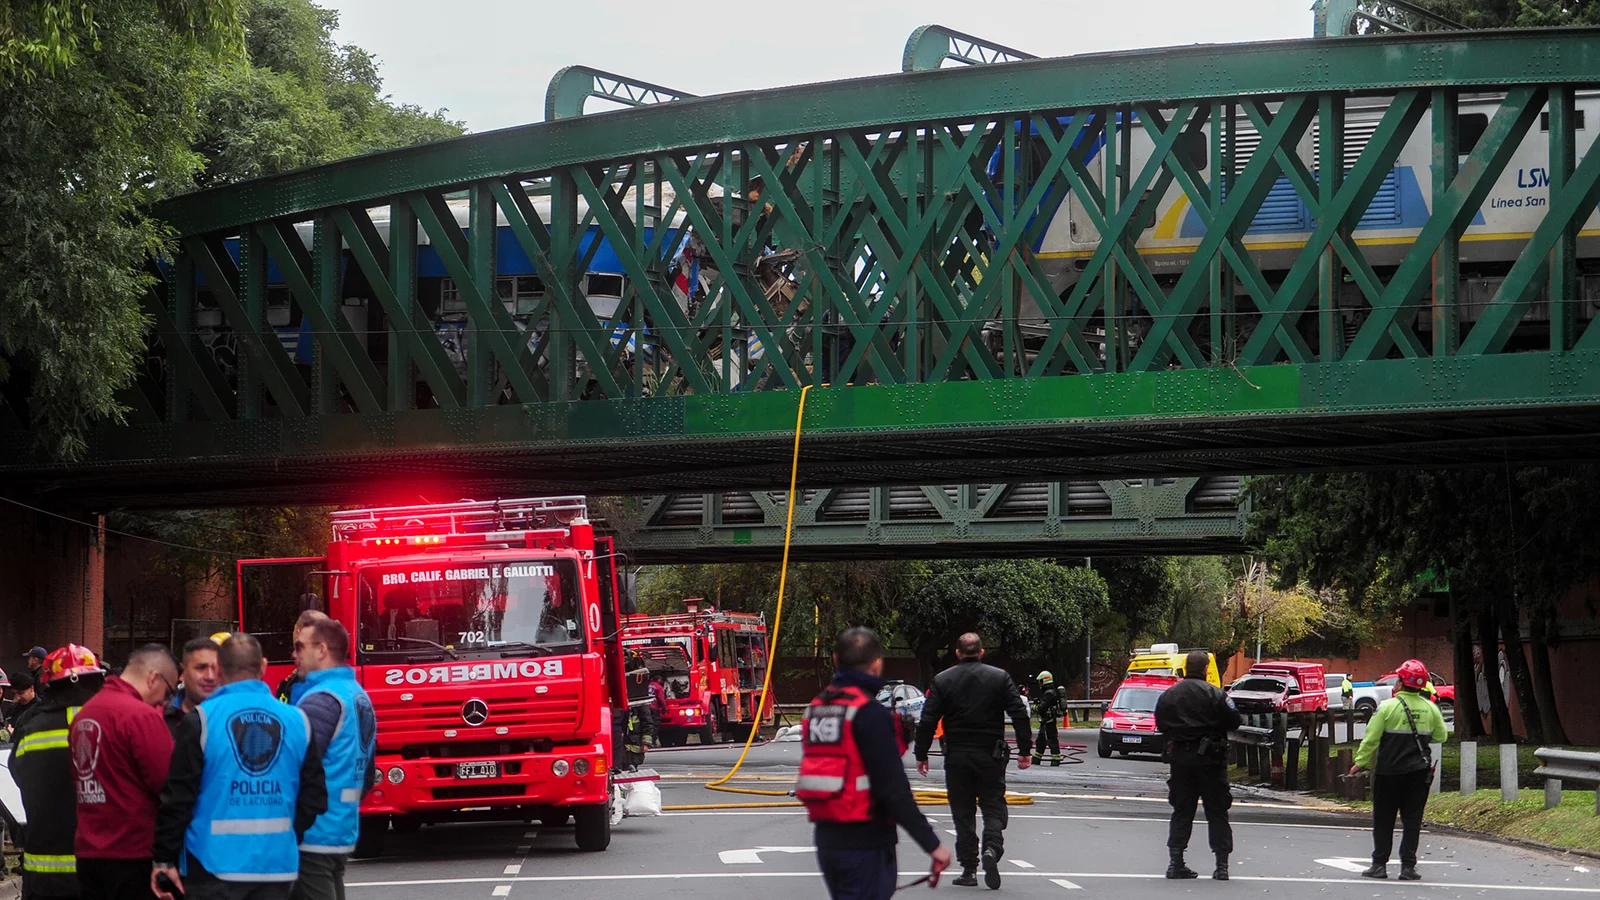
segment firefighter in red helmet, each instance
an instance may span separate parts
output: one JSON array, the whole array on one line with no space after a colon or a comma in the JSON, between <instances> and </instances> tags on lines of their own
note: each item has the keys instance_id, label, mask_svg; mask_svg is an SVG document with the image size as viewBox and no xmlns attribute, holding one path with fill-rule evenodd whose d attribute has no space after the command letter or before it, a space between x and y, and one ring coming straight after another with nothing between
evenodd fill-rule
<instances>
[{"instance_id":1,"label":"firefighter in red helmet","mask_svg":"<svg viewBox=\"0 0 1600 900\"><path fill-rule=\"evenodd\" d=\"M26 816L22 864L25 895L36 900L80 897L75 851L76 821L76 794L73 762L69 746L69 728L81 705L100 688L105 674L92 652L73 643L49 653L38 671L40 700L16 726L10 760L10 774L19 787Z\"/></svg>"},{"instance_id":2,"label":"firefighter in red helmet","mask_svg":"<svg viewBox=\"0 0 1600 900\"><path fill-rule=\"evenodd\" d=\"M808 707L802 727L803 754L796 791L813 823L819 865L832 900L887 900L896 892L898 824L932 857L929 887L937 885L939 875L953 858L915 802L901 759L908 743L892 712L873 699L883 685L883 646L873 630L858 627L845 630L837 640L834 655L836 672L832 683Z\"/></svg>"}]
</instances>

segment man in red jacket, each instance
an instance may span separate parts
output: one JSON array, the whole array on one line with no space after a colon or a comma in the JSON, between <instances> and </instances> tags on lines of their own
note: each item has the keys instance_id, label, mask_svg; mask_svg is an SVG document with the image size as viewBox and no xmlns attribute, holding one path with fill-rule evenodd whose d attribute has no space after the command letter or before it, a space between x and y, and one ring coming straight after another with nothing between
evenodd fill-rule
<instances>
[{"instance_id":1,"label":"man in red jacket","mask_svg":"<svg viewBox=\"0 0 1600 900\"><path fill-rule=\"evenodd\" d=\"M108 678L103 689L85 704L74 719L69 738L76 785L78 823L75 844L83 900L150 900L151 851L159 793L165 782L174 743L159 710L174 694L179 673L167 648L152 644L135 651L120 675Z\"/></svg>"}]
</instances>

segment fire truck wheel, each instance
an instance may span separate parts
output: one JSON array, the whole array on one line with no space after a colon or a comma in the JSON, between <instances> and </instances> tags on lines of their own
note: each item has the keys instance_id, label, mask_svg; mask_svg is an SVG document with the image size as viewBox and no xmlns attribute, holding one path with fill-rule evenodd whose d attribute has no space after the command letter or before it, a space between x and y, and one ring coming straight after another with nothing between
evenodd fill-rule
<instances>
[{"instance_id":1,"label":"fire truck wheel","mask_svg":"<svg viewBox=\"0 0 1600 900\"><path fill-rule=\"evenodd\" d=\"M719 733L722 729L722 718L719 708L713 702L706 720L698 732L701 745L709 745L717 742Z\"/></svg>"},{"instance_id":2,"label":"fire truck wheel","mask_svg":"<svg viewBox=\"0 0 1600 900\"><path fill-rule=\"evenodd\" d=\"M611 836L611 825L608 804L599 804L573 807L576 846L582 851L589 852L604 851L608 847Z\"/></svg>"},{"instance_id":3,"label":"fire truck wheel","mask_svg":"<svg viewBox=\"0 0 1600 900\"><path fill-rule=\"evenodd\" d=\"M351 856L358 859L375 857L382 854L389 825L389 816L365 816L360 819L358 840Z\"/></svg>"}]
</instances>

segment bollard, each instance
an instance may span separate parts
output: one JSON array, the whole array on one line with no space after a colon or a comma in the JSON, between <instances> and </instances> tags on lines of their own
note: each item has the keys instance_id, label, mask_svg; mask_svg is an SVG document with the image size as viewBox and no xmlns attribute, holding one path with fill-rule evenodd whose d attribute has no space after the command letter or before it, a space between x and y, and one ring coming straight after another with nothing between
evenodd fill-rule
<instances>
[{"instance_id":1,"label":"bollard","mask_svg":"<svg viewBox=\"0 0 1600 900\"><path fill-rule=\"evenodd\" d=\"M1249 774L1256 777L1260 772L1260 756L1255 745L1248 745L1246 749L1247 755L1247 763L1246 767Z\"/></svg>"},{"instance_id":2,"label":"bollard","mask_svg":"<svg viewBox=\"0 0 1600 900\"><path fill-rule=\"evenodd\" d=\"M1477 741L1462 741L1460 745L1460 793L1464 796L1470 795L1477 790Z\"/></svg>"},{"instance_id":3,"label":"bollard","mask_svg":"<svg viewBox=\"0 0 1600 900\"><path fill-rule=\"evenodd\" d=\"M1433 774L1430 794L1440 794L1442 783L1442 744L1431 744L1430 751L1433 767Z\"/></svg>"},{"instance_id":4,"label":"bollard","mask_svg":"<svg viewBox=\"0 0 1600 900\"><path fill-rule=\"evenodd\" d=\"M1302 738L1291 738L1288 742L1288 748L1285 762L1284 779L1284 788L1291 791L1298 790L1299 784L1299 762L1302 743Z\"/></svg>"},{"instance_id":5,"label":"bollard","mask_svg":"<svg viewBox=\"0 0 1600 900\"><path fill-rule=\"evenodd\" d=\"M1562 793L1562 783L1560 778L1546 778L1545 785L1544 808L1551 809L1560 805Z\"/></svg>"},{"instance_id":6,"label":"bollard","mask_svg":"<svg viewBox=\"0 0 1600 900\"><path fill-rule=\"evenodd\" d=\"M1502 801L1508 803L1516 801L1518 796L1518 771L1517 746L1513 744L1502 744L1498 747L1500 751L1500 786Z\"/></svg>"}]
</instances>

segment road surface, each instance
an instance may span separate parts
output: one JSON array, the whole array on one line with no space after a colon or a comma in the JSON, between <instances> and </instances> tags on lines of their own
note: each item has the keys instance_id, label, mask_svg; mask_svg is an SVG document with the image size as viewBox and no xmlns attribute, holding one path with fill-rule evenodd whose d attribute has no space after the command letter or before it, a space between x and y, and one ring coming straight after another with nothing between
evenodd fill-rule
<instances>
[{"instance_id":1,"label":"road surface","mask_svg":"<svg viewBox=\"0 0 1600 900\"><path fill-rule=\"evenodd\" d=\"M1234 810L1236 849L1230 883L1166 881L1164 766L1155 759L1096 759L1091 749L1082 765L1012 771L1011 789L1036 795L1034 804L1011 807L1002 896L1037 898L1259 897L1274 900L1324 900L1584 898L1600 899L1600 865L1449 834L1424 832L1421 883L1377 882L1358 877L1372 846L1368 822L1359 815L1299 808L1263 791L1237 794ZM391 835L385 856L352 862L347 876L350 900L542 900L546 898L753 898L795 900L826 897L810 848L810 829L801 810L753 808L672 812L658 818L627 819L615 829L610 850L595 855L575 850L570 827L497 823L430 826L413 835ZM776 799L710 792L703 787L704 776L722 774L737 756L739 749L717 747L652 753L666 805L760 802ZM798 744L773 744L753 749L735 785L780 790L792 782L799 756ZM905 840L899 847L903 883L925 872L926 856ZM1190 863L1209 872L1203 823L1197 823ZM949 816L941 807L925 807L943 837L949 838ZM984 888L954 888L945 883L938 896L983 896ZM920 780L912 771L913 786L942 787L938 774ZM1065 739L1090 744L1093 731L1072 730Z\"/></svg>"}]
</instances>

